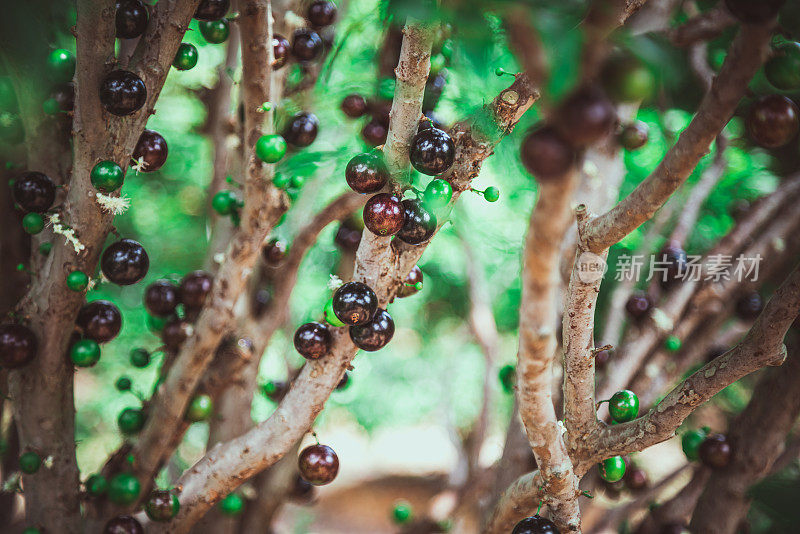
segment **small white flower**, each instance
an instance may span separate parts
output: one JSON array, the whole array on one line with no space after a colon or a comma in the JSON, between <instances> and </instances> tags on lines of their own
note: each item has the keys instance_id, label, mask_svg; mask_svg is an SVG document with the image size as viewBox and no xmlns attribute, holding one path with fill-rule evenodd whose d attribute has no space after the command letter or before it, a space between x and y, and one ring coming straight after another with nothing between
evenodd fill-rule
<instances>
[{"instance_id":1,"label":"small white flower","mask_svg":"<svg viewBox=\"0 0 800 534\"><path fill-rule=\"evenodd\" d=\"M148 164L144 161L144 157L141 157L132 161L136 162L131 167L136 173L143 172L144 172Z\"/></svg>"},{"instance_id":2,"label":"small white flower","mask_svg":"<svg viewBox=\"0 0 800 534\"><path fill-rule=\"evenodd\" d=\"M566 434L567 430L565 425L563 421L562 420L558 420L557 423L559 430L562 436Z\"/></svg>"},{"instance_id":3,"label":"small white flower","mask_svg":"<svg viewBox=\"0 0 800 534\"><path fill-rule=\"evenodd\" d=\"M654 308L651 313L651 316L656 326L662 331L666 332L672 330L674 326L674 322L664 311L659 308Z\"/></svg>"},{"instance_id":4,"label":"small white flower","mask_svg":"<svg viewBox=\"0 0 800 534\"><path fill-rule=\"evenodd\" d=\"M54 233L64 236L67 242L72 245L76 253L79 253L85 249L85 247L75 235L75 230L68 226L63 225L60 221L60 217L58 213L48 216L48 225L51 225Z\"/></svg>"},{"instance_id":5,"label":"small white flower","mask_svg":"<svg viewBox=\"0 0 800 534\"><path fill-rule=\"evenodd\" d=\"M329 289L334 290L338 288L342 285L343 285L343 281L336 275L335 274L331 274L327 285Z\"/></svg>"},{"instance_id":6,"label":"small white flower","mask_svg":"<svg viewBox=\"0 0 800 534\"><path fill-rule=\"evenodd\" d=\"M48 455L43 461L43 466L48 469L52 468L54 462L54 458L52 455Z\"/></svg>"},{"instance_id":7,"label":"small white flower","mask_svg":"<svg viewBox=\"0 0 800 534\"><path fill-rule=\"evenodd\" d=\"M11 472L2 485L2 492L8 493L12 493L17 492L20 486L21 476L21 472Z\"/></svg>"},{"instance_id":8,"label":"small white flower","mask_svg":"<svg viewBox=\"0 0 800 534\"><path fill-rule=\"evenodd\" d=\"M118 197L114 197L97 192L96 197L97 201L104 211L110 212L115 215L119 215L125 212L130 205L130 199L122 195Z\"/></svg>"},{"instance_id":9,"label":"small white flower","mask_svg":"<svg viewBox=\"0 0 800 534\"><path fill-rule=\"evenodd\" d=\"M225 253L218 253L213 256L213 261L218 264L220 264L224 261L225 257Z\"/></svg>"}]
</instances>

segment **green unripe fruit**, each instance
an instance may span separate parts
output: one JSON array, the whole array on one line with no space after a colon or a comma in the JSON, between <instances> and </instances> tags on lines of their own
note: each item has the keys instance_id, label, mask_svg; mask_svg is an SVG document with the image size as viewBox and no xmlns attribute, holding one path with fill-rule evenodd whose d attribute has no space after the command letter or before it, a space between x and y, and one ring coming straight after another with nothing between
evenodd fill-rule
<instances>
[{"instance_id":1,"label":"green unripe fruit","mask_svg":"<svg viewBox=\"0 0 800 534\"><path fill-rule=\"evenodd\" d=\"M430 181L423 194L423 202L426 207L433 210L439 209L445 206L450 202L453 193L452 186L445 180L439 178Z\"/></svg>"},{"instance_id":2,"label":"green unripe fruit","mask_svg":"<svg viewBox=\"0 0 800 534\"><path fill-rule=\"evenodd\" d=\"M148 366L150 362L150 355L148 351L142 348L136 348L131 351L130 356L130 363L135 367L139 368L143 368Z\"/></svg>"},{"instance_id":3,"label":"green unripe fruit","mask_svg":"<svg viewBox=\"0 0 800 534\"><path fill-rule=\"evenodd\" d=\"M131 390L132 382L130 378L123 376L117 379L115 386L118 391L127 391Z\"/></svg>"},{"instance_id":4,"label":"green unripe fruit","mask_svg":"<svg viewBox=\"0 0 800 534\"><path fill-rule=\"evenodd\" d=\"M50 242L44 242L39 245L38 249L39 253L45 256L49 255L49 254L52 249L53 244Z\"/></svg>"},{"instance_id":5,"label":"green unripe fruit","mask_svg":"<svg viewBox=\"0 0 800 534\"><path fill-rule=\"evenodd\" d=\"M229 23L226 17L215 21L199 21L198 24L199 29L202 35L207 42L213 44L219 44L227 40L230 32Z\"/></svg>"},{"instance_id":6,"label":"green unripe fruit","mask_svg":"<svg viewBox=\"0 0 800 534\"><path fill-rule=\"evenodd\" d=\"M489 202L495 202L499 200L500 194L500 190L494 186L489 186L484 192L484 198Z\"/></svg>"},{"instance_id":7,"label":"green unripe fruit","mask_svg":"<svg viewBox=\"0 0 800 534\"><path fill-rule=\"evenodd\" d=\"M88 276L83 272L79 270L74 270L68 274L66 280L66 284L68 288L73 291L78 292L85 290L88 286L89 280Z\"/></svg>"},{"instance_id":8,"label":"green unripe fruit","mask_svg":"<svg viewBox=\"0 0 800 534\"><path fill-rule=\"evenodd\" d=\"M183 71L192 69L197 64L199 55L196 47L189 43L181 43L178 49L175 57L173 61L173 66L177 69Z\"/></svg>"},{"instance_id":9,"label":"green unripe fruit","mask_svg":"<svg viewBox=\"0 0 800 534\"><path fill-rule=\"evenodd\" d=\"M800 43L796 42L788 42L782 44L776 48L775 55L766 62L764 70L768 82L778 89L786 91L792 91L800 88Z\"/></svg>"},{"instance_id":10,"label":"green unripe fruit","mask_svg":"<svg viewBox=\"0 0 800 534\"><path fill-rule=\"evenodd\" d=\"M124 435L135 435L142 429L145 423L145 417L143 412L141 409L131 408L125 408L119 415L117 419L117 423L120 430Z\"/></svg>"},{"instance_id":11,"label":"green unripe fruit","mask_svg":"<svg viewBox=\"0 0 800 534\"><path fill-rule=\"evenodd\" d=\"M108 490L108 482L104 476L100 474L93 474L86 480L85 485L86 491L90 496L97 497L104 495Z\"/></svg>"},{"instance_id":12,"label":"green unripe fruit","mask_svg":"<svg viewBox=\"0 0 800 534\"><path fill-rule=\"evenodd\" d=\"M26 527L22 532L22 534L41 534L41 533L40 529L33 527Z\"/></svg>"},{"instance_id":13,"label":"green unripe fruit","mask_svg":"<svg viewBox=\"0 0 800 534\"><path fill-rule=\"evenodd\" d=\"M284 138L277 134L271 134L260 137L257 141L255 147L256 156L262 161L266 163L276 163L285 155L287 148L287 144Z\"/></svg>"},{"instance_id":14,"label":"green unripe fruit","mask_svg":"<svg viewBox=\"0 0 800 534\"><path fill-rule=\"evenodd\" d=\"M57 83L65 83L71 81L74 75L76 63L75 57L70 51L63 49L56 49L49 54L47 60L47 67L51 80Z\"/></svg>"},{"instance_id":15,"label":"green unripe fruit","mask_svg":"<svg viewBox=\"0 0 800 534\"><path fill-rule=\"evenodd\" d=\"M609 458L598 464L600 475L602 479L608 482L615 482L621 480L624 476L626 469L625 462L621 456L616 456Z\"/></svg>"},{"instance_id":16,"label":"green unripe fruit","mask_svg":"<svg viewBox=\"0 0 800 534\"><path fill-rule=\"evenodd\" d=\"M515 383L516 379L516 367L512 364L507 364L500 368L498 375L503 389L507 393L513 393Z\"/></svg>"},{"instance_id":17,"label":"green unripe fruit","mask_svg":"<svg viewBox=\"0 0 800 534\"><path fill-rule=\"evenodd\" d=\"M40 213L31 212L26 214L23 218L22 223L23 228L26 233L33 235L40 233L44 229L45 223L43 218Z\"/></svg>"},{"instance_id":18,"label":"green unripe fruit","mask_svg":"<svg viewBox=\"0 0 800 534\"><path fill-rule=\"evenodd\" d=\"M105 160L96 164L91 171L90 176L92 185L101 192L108 193L118 190L122 186L124 178L124 173L122 169L116 162Z\"/></svg>"},{"instance_id":19,"label":"green unripe fruit","mask_svg":"<svg viewBox=\"0 0 800 534\"><path fill-rule=\"evenodd\" d=\"M305 182L305 176L295 175L291 177L290 182L290 186L294 188L298 189L302 188Z\"/></svg>"},{"instance_id":20,"label":"green unripe fruit","mask_svg":"<svg viewBox=\"0 0 800 534\"><path fill-rule=\"evenodd\" d=\"M290 177L281 173L276 173L274 177L272 182L275 187L279 189L284 189L288 187L291 181Z\"/></svg>"},{"instance_id":21,"label":"green unripe fruit","mask_svg":"<svg viewBox=\"0 0 800 534\"><path fill-rule=\"evenodd\" d=\"M56 115L61 111L58 102L53 98L48 98L42 103L42 108L45 114L50 115Z\"/></svg>"},{"instance_id":22,"label":"green unripe fruit","mask_svg":"<svg viewBox=\"0 0 800 534\"><path fill-rule=\"evenodd\" d=\"M703 429L696 429L694 430L690 430L683 434L681 441L682 450L689 461L699 461L699 450L700 446L706 438L708 433Z\"/></svg>"},{"instance_id":23,"label":"green unripe fruit","mask_svg":"<svg viewBox=\"0 0 800 534\"><path fill-rule=\"evenodd\" d=\"M22 454L19 458L19 465L22 472L26 474L35 474L41 466L42 462L41 458L36 452L29 451Z\"/></svg>"},{"instance_id":24,"label":"green unripe fruit","mask_svg":"<svg viewBox=\"0 0 800 534\"><path fill-rule=\"evenodd\" d=\"M228 215L234 211L238 202L233 191L229 190L222 190L217 192L212 199L212 208L221 215Z\"/></svg>"},{"instance_id":25,"label":"green unripe fruit","mask_svg":"<svg viewBox=\"0 0 800 534\"><path fill-rule=\"evenodd\" d=\"M186 417L187 421L196 422L206 420L211 416L213 409L213 402L210 396L203 394L194 396L187 410Z\"/></svg>"},{"instance_id":26,"label":"green unripe fruit","mask_svg":"<svg viewBox=\"0 0 800 534\"><path fill-rule=\"evenodd\" d=\"M664 347L670 352L676 352L680 350L682 343L679 337L672 335L666 339L664 343Z\"/></svg>"},{"instance_id":27,"label":"green unripe fruit","mask_svg":"<svg viewBox=\"0 0 800 534\"><path fill-rule=\"evenodd\" d=\"M92 367L99 361L101 354L100 346L94 340L88 339L81 339L73 344L70 350L70 358L74 365L81 367Z\"/></svg>"},{"instance_id":28,"label":"green unripe fruit","mask_svg":"<svg viewBox=\"0 0 800 534\"><path fill-rule=\"evenodd\" d=\"M236 516L242 513L244 503L243 498L233 492L221 500L219 505L221 513L230 516Z\"/></svg>"},{"instance_id":29,"label":"green unripe fruit","mask_svg":"<svg viewBox=\"0 0 800 534\"><path fill-rule=\"evenodd\" d=\"M138 499L141 487L140 483L136 477L129 473L119 473L110 479L108 490L108 498L114 503L120 505L128 505L133 503Z\"/></svg>"},{"instance_id":30,"label":"green unripe fruit","mask_svg":"<svg viewBox=\"0 0 800 534\"><path fill-rule=\"evenodd\" d=\"M326 322L331 325L335 327L341 327L346 325L344 323L338 319L333 310L333 298L329 298L324 307L324 314Z\"/></svg>"},{"instance_id":31,"label":"green unripe fruit","mask_svg":"<svg viewBox=\"0 0 800 534\"><path fill-rule=\"evenodd\" d=\"M406 523L411 519L412 515L412 509L410 503L403 501L398 501L394 506L392 512L392 518L394 522L398 524L402 524Z\"/></svg>"},{"instance_id":32,"label":"green unripe fruit","mask_svg":"<svg viewBox=\"0 0 800 534\"><path fill-rule=\"evenodd\" d=\"M613 420L618 423L628 422L634 419L638 416L639 406L639 400L634 392L627 390L623 390L615 393L611 398L609 402L609 411Z\"/></svg>"},{"instance_id":33,"label":"green unripe fruit","mask_svg":"<svg viewBox=\"0 0 800 534\"><path fill-rule=\"evenodd\" d=\"M655 80L651 72L635 58L627 57L619 57L610 59L603 69L601 76L603 85L610 98L619 102L633 102L647 99L651 97L655 90Z\"/></svg>"}]
</instances>

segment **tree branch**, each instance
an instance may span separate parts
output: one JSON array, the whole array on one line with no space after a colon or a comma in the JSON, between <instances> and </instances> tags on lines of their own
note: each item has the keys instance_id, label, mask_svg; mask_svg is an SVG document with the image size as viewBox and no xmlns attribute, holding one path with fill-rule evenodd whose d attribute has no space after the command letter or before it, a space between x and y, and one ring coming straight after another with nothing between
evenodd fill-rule
<instances>
[{"instance_id":1,"label":"tree branch","mask_svg":"<svg viewBox=\"0 0 800 534\"><path fill-rule=\"evenodd\" d=\"M503 494L497 504L485 530L486 534L504 534L510 532L518 521L532 510L537 508L543 496L541 488L544 482L538 470L526 474L517 479Z\"/></svg>"}]
</instances>

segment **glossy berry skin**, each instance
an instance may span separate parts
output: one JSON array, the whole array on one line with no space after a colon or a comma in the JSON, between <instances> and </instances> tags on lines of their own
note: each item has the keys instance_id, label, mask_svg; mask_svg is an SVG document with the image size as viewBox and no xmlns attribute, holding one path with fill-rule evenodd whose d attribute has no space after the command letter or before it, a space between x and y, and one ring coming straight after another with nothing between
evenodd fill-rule
<instances>
[{"instance_id":1,"label":"glossy berry skin","mask_svg":"<svg viewBox=\"0 0 800 534\"><path fill-rule=\"evenodd\" d=\"M184 276L180 284L179 291L180 300L187 308L198 309L204 305L205 301L213 286L213 277L208 273L202 270L198 270L189 273Z\"/></svg>"},{"instance_id":2,"label":"glossy berry skin","mask_svg":"<svg viewBox=\"0 0 800 534\"><path fill-rule=\"evenodd\" d=\"M23 230L30 235L34 235L40 233L44 229L45 225L44 219L42 215L38 213L28 213L23 217L22 224Z\"/></svg>"},{"instance_id":3,"label":"glossy berry skin","mask_svg":"<svg viewBox=\"0 0 800 534\"><path fill-rule=\"evenodd\" d=\"M732 449L730 443L725 435L721 434L711 434L702 442L698 450L698 454L701 462L705 465L713 469L721 469L727 467L731 461L732 453Z\"/></svg>"},{"instance_id":4,"label":"glossy berry skin","mask_svg":"<svg viewBox=\"0 0 800 534\"><path fill-rule=\"evenodd\" d=\"M76 62L75 56L69 50L63 49L55 49L47 56L47 67L49 76L54 83L65 83L72 80L75 72Z\"/></svg>"},{"instance_id":5,"label":"glossy berry skin","mask_svg":"<svg viewBox=\"0 0 800 534\"><path fill-rule=\"evenodd\" d=\"M339 466L339 461L337 456L333 449L326 445L317 444L306 447L300 454L298 460L298 465L301 476L307 481L316 486L328 484L333 481L338 472Z\"/></svg>"},{"instance_id":6,"label":"glossy berry skin","mask_svg":"<svg viewBox=\"0 0 800 534\"><path fill-rule=\"evenodd\" d=\"M38 348L38 341L34 333L26 326L19 324L4 324L0 326L0 366L6 369L13 369L21 367L27 364L36 356Z\"/></svg>"},{"instance_id":7,"label":"glossy berry skin","mask_svg":"<svg viewBox=\"0 0 800 534\"><path fill-rule=\"evenodd\" d=\"M216 193L212 199L212 209L220 215L229 215L234 212L235 212L238 205L238 201L234 192L230 190L224 189Z\"/></svg>"},{"instance_id":8,"label":"glossy berry skin","mask_svg":"<svg viewBox=\"0 0 800 534\"><path fill-rule=\"evenodd\" d=\"M97 342L91 339L80 339L71 346L69 354L71 360L74 365L78 367L92 367L100 360L101 352L100 348Z\"/></svg>"},{"instance_id":9,"label":"glossy berry skin","mask_svg":"<svg viewBox=\"0 0 800 534\"><path fill-rule=\"evenodd\" d=\"M146 31L149 15L148 11L142 0L121 0L116 3L116 14L115 21L117 38L126 39L135 38L141 36Z\"/></svg>"},{"instance_id":10,"label":"glossy berry skin","mask_svg":"<svg viewBox=\"0 0 800 534\"><path fill-rule=\"evenodd\" d=\"M149 268L149 258L143 246L135 240L127 239L122 239L108 246L101 257L101 269L106 278L117 285L131 285L141 280L146 275Z\"/></svg>"},{"instance_id":11,"label":"glossy berry skin","mask_svg":"<svg viewBox=\"0 0 800 534\"><path fill-rule=\"evenodd\" d=\"M178 498L168 490L153 490L149 496L144 508L147 516L153 521L164 522L171 520L178 512L180 508L180 504Z\"/></svg>"},{"instance_id":12,"label":"glossy berry skin","mask_svg":"<svg viewBox=\"0 0 800 534\"><path fill-rule=\"evenodd\" d=\"M141 485L137 478L131 474L122 472L115 475L109 481L108 497L111 502L120 505L129 505L136 501L141 490Z\"/></svg>"},{"instance_id":13,"label":"glossy berry skin","mask_svg":"<svg viewBox=\"0 0 800 534\"><path fill-rule=\"evenodd\" d=\"M367 110L367 102L360 94L350 94L343 99L340 107L345 115L351 118L357 118L363 116Z\"/></svg>"},{"instance_id":14,"label":"glossy berry skin","mask_svg":"<svg viewBox=\"0 0 800 534\"><path fill-rule=\"evenodd\" d=\"M397 234L397 237L404 242L413 245L417 245L426 242L432 237L436 230L437 226L437 218L425 208L419 200L407 199L402 201L404 212L404 222L403 226Z\"/></svg>"},{"instance_id":15,"label":"glossy berry skin","mask_svg":"<svg viewBox=\"0 0 800 534\"><path fill-rule=\"evenodd\" d=\"M627 150L632 151L637 150L645 145L649 138L649 128L646 123L637 120L624 126L618 138L621 146Z\"/></svg>"},{"instance_id":16,"label":"glossy berry skin","mask_svg":"<svg viewBox=\"0 0 800 534\"><path fill-rule=\"evenodd\" d=\"M284 37L278 34L273 34L273 53L274 59L272 65L273 70L278 70L286 64L288 60L291 46L288 40Z\"/></svg>"},{"instance_id":17,"label":"glossy berry skin","mask_svg":"<svg viewBox=\"0 0 800 534\"><path fill-rule=\"evenodd\" d=\"M150 314L161 317L167 316L173 313L179 301L179 289L170 280L162 279L154 282L147 286L144 296L144 303L145 307Z\"/></svg>"},{"instance_id":18,"label":"glossy berry skin","mask_svg":"<svg viewBox=\"0 0 800 534\"><path fill-rule=\"evenodd\" d=\"M647 472L640 468L635 466L633 466L627 469L623 479L626 487L630 490L635 491L639 491L645 489L648 485L648 477Z\"/></svg>"},{"instance_id":19,"label":"glossy berry skin","mask_svg":"<svg viewBox=\"0 0 800 534\"><path fill-rule=\"evenodd\" d=\"M337 13L337 8L333 2L326 0L315 0L309 7L307 13L307 18L313 27L319 28L331 25L335 21Z\"/></svg>"},{"instance_id":20,"label":"glossy berry skin","mask_svg":"<svg viewBox=\"0 0 800 534\"><path fill-rule=\"evenodd\" d=\"M625 305L626 311L631 318L637 321L647 317L653 305L652 300L648 294L642 291L638 291L631 295Z\"/></svg>"},{"instance_id":21,"label":"glossy berry skin","mask_svg":"<svg viewBox=\"0 0 800 534\"><path fill-rule=\"evenodd\" d=\"M132 387L132 381L127 377L124 376L117 379L115 383L115 388L119 391L130 391Z\"/></svg>"},{"instance_id":22,"label":"glossy berry skin","mask_svg":"<svg viewBox=\"0 0 800 534\"><path fill-rule=\"evenodd\" d=\"M690 430L684 433L681 439L681 443L682 449L686 457L690 461L696 461L700 459L699 453L699 449L701 445L705 440L707 436L707 432L703 429L696 429L694 430Z\"/></svg>"},{"instance_id":23,"label":"glossy berry skin","mask_svg":"<svg viewBox=\"0 0 800 534\"><path fill-rule=\"evenodd\" d=\"M373 233L380 236L389 236L397 233L402 229L405 221L405 209L400 199L396 196L389 193L380 193L370 198L365 205L363 211L363 219L366 228Z\"/></svg>"},{"instance_id":24,"label":"glossy berry skin","mask_svg":"<svg viewBox=\"0 0 800 534\"><path fill-rule=\"evenodd\" d=\"M201 0L194 14L194 18L201 21L211 21L218 20L225 16L230 6L230 0Z\"/></svg>"},{"instance_id":25,"label":"glossy berry skin","mask_svg":"<svg viewBox=\"0 0 800 534\"><path fill-rule=\"evenodd\" d=\"M800 43L796 42L786 42L776 47L774 56L768 60L764 67L765 74L769 82L775 87L781 90L788 91L792 91L800 88Z\"/></svg>"},{"instance_id":26,"label":"glossy berry skin","mask_svg":"<svg viewBox=\"0 0 800 534\"><path fill-rule=\"evenodd\" d=\"M144 529L137 519L128 515L120 515L109 520L104 527L103 534L144 534Z\"/></svg>"},{"instance_id":27,"label":"glossy berry skin","mask_svg":"<svg viewBox=\"0 0 800 534\"><path fill-rule=\"evenodd\" d=\"M766 22L776 16L781 6L784 4L785 0L760 0L756 1L750 0L725 0L725 4L731 14L741 22L747 24L757 24Z\"/></svg>"},{"instance_id":28,"label":"glossy berry skin","mask_svg":"<svg viewBox=\"0 0 800 534\"><path fill-rule=\"evenodd\" d=\"M276 163L285 155L287 148L287 142L282 136L275 134L261 136L257 141L255 147L256 156L262 161L266 163Z\"/></svg>"},{"instance_id":29,"label":"glossy berry skin","mask_svg":"<svg viewBox=\"0 0 800 534\"><path fill-rule=\"evenodd\" d=\"M159 133L149 129L145 129L142 133L132 154L132 159L138 162L143 160L144 164L142 172L152 172L161 168L166 161L168 154L168 148L166 140Z\"/></svg>"},{"instance_id":30,"label":"glossy berry skin","mask_svg":"<svg viewBox=\"0 0 800 534\"><path fill-rule=\"evenodd\" d=\"M101 103L107 112L117 116L124 116L132 114L142 108L147 98L147 89L140 77L131 72L123 70L116 70L111 72L102 80L99 90L99 95Z\"/></svg>"},{"instance_id":31,"label":"glossy berry skin","mask_svg":"<svg viewBox=\"0 0 800 534\"><path fill-rule=\"evenodd\" d=\"M230 30L228 19L222 18L215 21L200 21L198 24L199 29L206 42L213 44L219 44L224 42L229 38Z\"/></svg>"},{"instance_id":32,"label":"glossy berry skin","mask_svg":"<svg viewBox=\"0 0 800 534\"><path fill-rule=\"evenodd\" d=\"M108 482L104 476L100 474L94 474L88 477L84 485L88 494L93 497L98 497L106 494L108 489Z\"/></svg>"},{"instance_id":33,"label":"glossy berry skin","mask_svg":"<svg viewBox=\"0 0 800 534\"><path fill-rule=\"evenodd\" d=\"M378 300L374 291L368 286L360 282L348 282L339 287L334 293L332 306L335 314L339 320L348 325L352 326L365 324L371 321L378 308Z\"/></svg>"},{"instance_id":34,"label":"glossy berry skin","mask_svg":"<svg viewBox=\"0 0 800 534\"><path fill-rule=\"evenodd\" d=\"M122 317L118 307L111 302L106 300L96 300L83 305L79 311L76 323L82 330L84 336L99 343L104 343L113 339L119 334L122 324Z\"/></svg>"},{"instance_id":35,"label":"glossy berry skin","mask_svg":"<svg viewBox=\"0 0 800 534\"><path fill-rule=\"evenodd\" d=\"M237 516L243 512L244 502L242 497L237 494L233 493L228 495L220 501L220 512L225 515L230 516Z\"/></svg>"},{"instance_id":36,"label":"glossy berry skin","mask_svg":"<svg viewBox=\"0 0 800 534\"><path fill-rule=\"evenodd\" d=\"M532 131L524 139L520 148L520 154L521 160L526 169L540 181L544 182L553 181L566 174L576 161L576 152L553 128L546 126Z\"/></svg>"},{"instance_id":37,"label":"glossy berry skin","mask_svg":"<svg viewBox=\"0 0 800 534\"><path fill-rule=\"evenodd\" d=\"M608 482L615 482L622 479L626 470L625 462L621 456L615 456L605 460L598 465L601 478Z\"/></svg>"},{"instance_id":38,"label":"glossy berry skin","mask_svg":"<svg viewBox=\"0 0 800 534\"><path fill-rule=\"evenodd\" d=\"M623 390L615 393L611 398L609 402L609 411L613 420L618 423L621 423L633 420L638 416L639 408L639 400L635 393L629 390Z\"/></svg>"},{"instance_id":39,"label":"glossy berry skin","mask_svg":"<svg viewBox=\"0 0 800 534\"><path fill-rule=\"evenodd\" d=\"M123 434L128 436L137 434L143 427L145 423L145 415L141 409L130 408L126 408L118 415L117 423L120 430Z\"/></svg>"},{"instance_id":40,"label":"glossy berry skin","mask_svg":"<svg viewBox=\"0 0 800 534\"><path fill-rule=\"evenodd\" d=\"M79 270L73 270L67 275L66 280L66 285L71 291L80 292L84 290L88 287L89 279L87 275L83 272Z\"/></svg>"},{"instance_id":41,"label":"glossy berry skin","mask_svg":"<svg viewBox=\"0 0 800 534\"><path fill-rule=\"evenodd\" d=\"M562 102L558 109L557 127L563 138L576 147L583 147L595 142L611 132L617 120L615 108L602 91L594 87L585 87L575 92Z\"/></svg>"},{"instance_id":42,"label":"glossy berry skin","mask_svg":"<svg viewBox=\"0 0 800 534\"><path fill-rule=\"evenodd\" d=\"M741 296L737 301L735 307L736 315L741 319L747 321L755 320L760 314L763 308L763 300L757 292L752 292Z\"/></svg>"},{"instance_id":43,"label":"glossy berry skin","mask_svg":"<svg viewBox=\"0 0 800 534\"><path fill-rule=\"evenodd\" d=\"M90 173L90 179L93 186L98 190L104 193L110 193L116 191L122 186L124 178L124 173L122 169L116 162L105 160L97 163L92 169Z\"/></svg>"},{"instance_id":44,"label":"glossy berry skin","mask_svg":"<svg viewBox=\"0 0 800 534\"><path fill-rule=\"evenodd\" d=\"M298 148L306 147L313 143L317 135L319 126L319 122L317 118L313 113L307 112L299 112L293 116L283 131L283 136L287 143Z\"/></svg>"},{"instance_id":45,"label":"glossy berry skin","mask_svg":"<svg viewBox=\"0 0 800 534\"><path fill-rule=\"evenodd\" d=\"M395 331L395 326L393 320L386 310L378 308L371 321L362 325L351 326L349 332L351 339L356 346L361 349L370 352L376 351L382 348L391 341Z\"/></svg>"},{"instance_id":46,"label":"glossy berry skin","mask_svg":"<svg viewBox=\"0 0 800 534\"><path fill-rule=\"evenodd\" d=\"M201 394L195 396L190 403L186 413L186 418L188 421L195 422L207 420L213 412L213 402L210 396L205 394Z\"/></svg>"},{"instance_id":47,"label":"glossy berry skin","mask_svg":"<svg viewBox=\"0 0 800 534\"><path fill-rule=\"evenodd\" d=\"M151 358L149 353L147 350L140 348L136 348L131 351L129 358L131 365L138 368L144 368L148 366Z\"/></svg>"},{"instance_id":48,"label":"glossy berry skin","mask_svg":"<svg viewBox=\"0 0 800 534\"><path fill-rule=\"evenodd\" d=\"M35 474L39 469L41 467L42 461L41 457L36 453L32 451L28 451L19 456L19 463L20 471L29 475Z\"/></svg>"},{"instance_id":49,"label":"glossy berry skin","mask_svg":"<svg viewBox=\"0 0 800 534\"><path fill-rule=\"evenodd\" d=\"M369 153L362 153L355 156L348 162L345 172L345 177L348 184L356 193L373 193L382 189L388 181L389 176L388 171L381 156Z\"/></svg>"},{"instance_id":50,"label":"glossy berry skin","mask_svg":"<svg viewBox=\"0 0 800 534\"><path fill-rule=\"evenodd\" d=\"M161 339L168 351L175 353L179 351L182 345L192 333L192 324L173 315L165 324L161 334Z\"/></svg>"},{"instance_id":51,"label":"glossy berry skin","mask_svg":"<svg viewBox=\"0 0 800 534\"><path fill-rule=\"evenodd\" d=\"M445 132L437 128L428 128L417 132L412 139L409 154L411 164L418 171L427 175L436 175L446 172L452 165L455 158L455 145L451 137Z\"/></svg>"},{"instance_id":52,"label":"glossy berry skin","mask_svg":"<svg viewBox=\"0 0 800 534\"><path fill-rule=\"evenodd\" d=\"M363 126L361 133L362 139L370 146L376 146L383 145L386 141L388 133L388 126L379 120L372 119Z\"/></svg>"},{"instance_id":53,"label":"glossy berry skin","mask_svg":"<svg viewBox=\"0 0 800 534\"><path fill-rule=\"evenodd\" d=\"M760 146L766 148L776 148L787 144L795 137L800 126L800 122L798 109L792 100L782 95L769 95L762 98L751 105L746 119L747 129L751 140Z\"/></svg>"},{"instance_id":54,"label":"glossy berry skin","mask_svg":"<svg viewBox=\"0 0 800 534\"><path fill-rule=\"evenodd\" d=\"M319 58L323 51L324 45L322 40L316 32L307 28L302 28L294 31L291 47L291 52L295 59L302 62L310 62Z\"/></svg>"},{"instance_id":55,"label":"glossy berry skin","mask_svg":"<svg viewBox=\"0 0 800 534\"><path fill-rule=\"evenodd\" d=\"M315 360L323 357L329 352L332 342L331 334L323 324L316 322L310 322L302 325L295 332L293 341L296 350L305 358L309 360Z\"/></svg>"},{"instance_id":56,"label":"glossy berry skin","mask_svg":"<svg viewBox=\"0 0 800 534\"><path fill-rule=\"evenodd\" d=\"M412 509L410 504L406 501L400 501L395 503L392 512L392 520L397 524L402 524L407 523L411 519L412 515Z\"/></svg>"},{"instance_id":57,"label":"glossy berry skin","mask_svg":"<svg viewBox=\"0 0 800 534\"><path fill-rule=\"evenodd\" d=\"M421 290L423 282L423 274L420 268L416 264L411 270L397 293L397 298L403 298L411 296L417 293Z\"/></svg>"},{"instance_id":58,"label":"glossy berry skin","mask_svg":"<svg viewBox=\"0 0 800 534\"><path fill-rule=\"evenodd\" d=\"M198 61L199 54L197 48L193 45L189 43L181 43L179 46L172 64L177 70L184 71L189 70L195 67Z\"/></svg>"},{"instance_id":59,"label":"glossy berry skin","mask_svg":"<svg viewBox=\"0 0 800 534\"><path fill-rule=\"evenodd\" d=\"M357 250L361 240L362 230L354 227L346 221L340 225L334 238L336 245L343 250L353 252Z\"/></svg>"},{"instance_id":60,"label":"glossy berry skin","mask_svg":"<svg viewBox=\"0 0 800 534\"><path fill-rule=\"evenodd\" d=\"M547 519L540 517L538 514L533 516L525 518L516 524L511 534L560 534L560 532L555 525Z\"/></svg>"},{"instance_id":61,"label":"glossy berry skin","mask_svg":"<svg viewBox=\"0 0 800 534\"><path fill-rule=\"evenodd\" d=\"M14 181L12 192L15 202L21 206L25 211L30 212L42 213L48 210L54 203L56 191L56 187L52 180L46 175L42 173L33 171L25 173Z\"/></svg>"},{"instance_id":62,"label":"glossy berry skin","mask_svg":"<svg viewBox=\"0 0 800 534\"><path fill-rule=\"evenodd\" d=\"M434 210L445 207L451 200L453 193L453 189L449 182L443 179L433 179L427 186L423 194L423 202L425 207Z\"/></svg>"}]
</instances>

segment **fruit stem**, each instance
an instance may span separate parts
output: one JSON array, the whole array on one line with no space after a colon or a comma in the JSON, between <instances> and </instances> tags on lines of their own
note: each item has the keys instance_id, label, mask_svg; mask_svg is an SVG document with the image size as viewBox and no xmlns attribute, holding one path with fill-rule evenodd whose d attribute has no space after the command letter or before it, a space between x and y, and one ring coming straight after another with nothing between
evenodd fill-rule
<instances>
[{"instance_id":1,"label":"fruit stem","mask_svg":"<svg viewBox=\"0 0 800 534\"><path fill-rule=\"evenodd\" d=\"M499 77L504 75L508 75L512 76L516 78L517 74L507 71L500 67L499 67L495 69L495 75Z\"/></svg>"}]
</instances>

